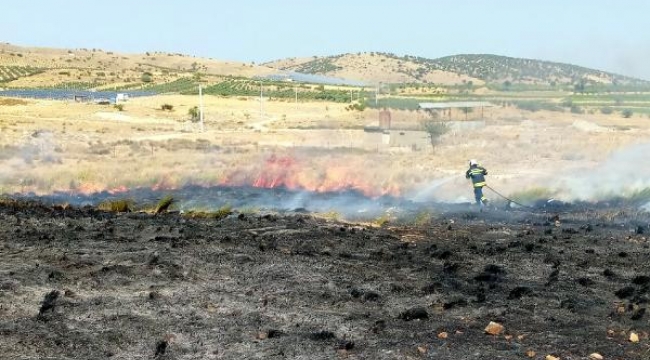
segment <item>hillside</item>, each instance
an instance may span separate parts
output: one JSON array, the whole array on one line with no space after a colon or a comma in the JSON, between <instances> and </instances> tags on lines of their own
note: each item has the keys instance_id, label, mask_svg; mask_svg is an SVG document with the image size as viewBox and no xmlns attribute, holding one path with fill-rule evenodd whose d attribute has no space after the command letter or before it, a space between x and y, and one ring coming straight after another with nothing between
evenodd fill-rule
<instances>
[{"instance_id":1,"label":"hillside","mask_svg":"<svg viewBox=\"0 0 650 360\"><path fill-rule=\"evenodd\" d=\"M448 84L458 84L471 82L476 86L484 83L529 84L552 85L588 83L597 84L648 84L645 81L611 73L563 63L485 54L474 54L456 55L433 59L414 56L399 56L387 53L357 53L307 59L290 59L271 62L264 65L283 70L288 70L306 73L348 78L370 82L387 82L392 83L403 82Z\"/></svg>"},{"instance_id":2,"label":"hillside","mask_svg":"<svg viewBox=\"0 0 650 360\"><path fill-rule=\"evenodd\" d=\"M176 53L148 52L144 54L127 54L95 49L63 49L24 47L17 46L6 43L0 43L0 87L55 87L65 84L71 87L98 88L108 85L112 87L135 85L142 83L164 83L198 73L209 76L223 76L244 77L263 76L277 73L277 70L267 67L237 62L195 57Z\"/></svg>"},{"instance_id":3,"label":"hillside","mask_svg":"<svg viewBox=\"0 0 650 360\"><path fill-rule=\"evenodd\" d=\"M8 43L0 43L0 88L67 88L90 89L147 89L155 85L157 91L181 92L188 88L195 88L197 77L210 84L217 84L232 78L251 78L272 76L282 83L287 71L370 84L384 83L417 84L433 84L447 86L461 85L475 89L485 87L495 90L514 90L522 87L576 87L578 91L587 87L615 85L632 86L648 86L650 82L611 73L563 63L490 55L456 55L433 59L414 56L399 56L388 53L367 53L345 54L325 57L289 58L258 65L246 63L196 57L179 53L149 52L142 54L128 54L96 49L59 49L16 46ZM324 84L315 77L294 81Z\"/></svg>"},{"instance_id":4,"label":"hillside","mask_svg":"<svg viewBox=\"0 0 650 360\"><path fill-rule=\"evenodd\" d=\"M358 53L356 54L348 54L326 57L319 57L296 59L285 59L263 64L264 65L278 69L310 74L315 74L356 80L368 83L376 83L380 82L391 83L401 83L422 82L452 85L471 81L478 86L484 82L480 79L466 74L461 74L441 69L427 69L416 61L403 59L386 54L376 53Z\"/></svg>"}]
</instances>

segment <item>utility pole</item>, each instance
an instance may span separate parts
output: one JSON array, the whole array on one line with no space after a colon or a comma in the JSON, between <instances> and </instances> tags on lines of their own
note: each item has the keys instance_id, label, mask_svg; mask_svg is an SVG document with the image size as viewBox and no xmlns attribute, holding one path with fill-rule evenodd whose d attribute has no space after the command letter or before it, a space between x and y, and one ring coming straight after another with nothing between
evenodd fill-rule
<instances>
[{"instance_id":1,"label":"utility pole","mask_svg":"<svg viewBox=\"0 0 650 360\"><path fill-rule=\"evenodd\" d=\"M200 131L203 132L204 132L204 121L203 104L202 91L202 87L200 83L199 86L199 113L200 127Z\"/></svg>"},{"instance_id":2,"label":"utility pole","mask_svg":"<svg viewBox=\"0 0 650 360\"><path fill-rule=\"evenodd\" d=\"M264 117L264 104L263 106L264 97L263 99L264 94L264 90L262 87L262 83L260 80L260 119L261 121Z\"/></svg>"},{"instance_id":3,"label":"utility pole","mask_svg":"<svg viewBox=\"0 0 650 360\"><path fill-rule=\"evenodd\" d=\"M298 108L298 91L297 86L294 87L295 93L295 105L297 111Z\"/></svg>"},{"instance_id":4,"label":"utility pole","mask_svg":"<svg viewBox=\"0 0 650 360\"><path fill-rule=\"evenodd\" d=\"M377 108L378 102L378 95L379 87L377 84L375 91L375 105Z\"/></svg>"}]
</instances>

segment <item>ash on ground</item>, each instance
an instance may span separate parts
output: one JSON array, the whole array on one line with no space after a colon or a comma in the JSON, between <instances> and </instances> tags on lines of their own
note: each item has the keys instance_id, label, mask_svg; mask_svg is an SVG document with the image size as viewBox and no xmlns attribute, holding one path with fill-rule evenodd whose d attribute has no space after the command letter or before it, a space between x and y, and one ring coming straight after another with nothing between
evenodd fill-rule
<instances>
[{"instance_id":1,"label":"ash on ground","mask_svg":"<svg viewBox=\"0 0 650 360\"><path fill-rule=\"evenodd\" d=\"M307 213L242 212L218 219L187 216L177 212L156 214L137 212L119 214L99 211L91 207L69 207L6 199L0 203L0 354L7 358L94 359L106 358L127 359L357 358L508 359L554 356L564 359L583 359L596 352L608 359L648 359L650 324L646 311L650 294L648 218L624 207L569 208L559 212L494 211L441 211L413 221L375 225L320 218ZM504 327L492 336L484 330L491 321ZM631 333L637 334L639 342L630 342Z\"/></svg>"}]
</instances>

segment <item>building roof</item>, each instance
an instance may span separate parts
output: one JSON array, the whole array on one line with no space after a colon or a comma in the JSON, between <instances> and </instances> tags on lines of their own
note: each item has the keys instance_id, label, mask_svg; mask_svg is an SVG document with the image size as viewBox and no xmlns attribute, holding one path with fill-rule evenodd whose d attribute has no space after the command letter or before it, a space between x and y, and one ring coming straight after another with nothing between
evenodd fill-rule
<instances>
[{"instance_id":1,"label":"building roof","mask_svg":"<svg viewBox=\"0 0 650 360\"><path fill-rule=\"evenodd\" d=\"M432 103L428 102L424 103L419 103L419 109L437 109L458 108L471 108L486 107L490 107L495 106L489 102L481 101L462 101L460 102L440 102Z\"/></svg>"}]
</instances>

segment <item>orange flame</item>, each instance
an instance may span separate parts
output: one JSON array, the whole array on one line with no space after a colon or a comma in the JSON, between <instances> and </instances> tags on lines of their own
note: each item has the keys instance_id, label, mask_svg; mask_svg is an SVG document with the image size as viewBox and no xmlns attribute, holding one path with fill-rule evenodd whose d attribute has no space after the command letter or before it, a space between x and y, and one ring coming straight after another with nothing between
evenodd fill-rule
<instances>
[{"instance_id":1,"label":"orange flame","mask_svg":"<svg viewBox=\"0 0 650 360\"><path fill-rule=\"evenodd\" d=\"M400 187L388 179L384 179L376 167L346 162L332 164L331 160L324 164L322 160L306 158L299 160L291 156L279 156L274 154L261 163L238 168L225 175L221 181L207 181L199 184L190 180L188 181L194 185L209 187L217 185L230 186L249 186L261 188L284 188L296 191L327 192L338 192L352 190L357 191L369 197L376 197L385 195L400 196ZM61 190L72 194L89 195L104 192L116 195L128 192L130 188L124 185L112 187L98 182L82 182ZM177 189L189 180L182 176L171 173L163 175L155 184L150 185L152 190L157 191L172 190ZM24 185L21 190L24 194L32 189Z\"/></svg>"},{"instance_id":2,"label":"orange flame","mask_svg":"<svg viewBox=\"0 0 650 360\"><path fill-rule=\"evenodd\" d=\"M269 188L284 187L291 190L305 190L315 192L335 192L349 190L356 190L367 196L373 197L385 195L400 195L399 187L392 184L381 186L374 185L367 179L368 175L364 173L364 169L351 165L339 164L327 167L320 171L309 171L304 164L289 156L281 156L271 155L264 163L259 173L249 176L239 171L235 171L223 181L220 185L250 185L254 187Z\"/></svg>"},{"instance_id":3,"label":"orange flame","mask_svg":"<svg viewBox=\"0 0 650 360\"><path fill-rule=\"evenodd\" d=\"M177 188L177 186L174 180L169 175L165 175L155 184L151 187L153 191L164 190L172 190Z\"/></svg>"}]
</instances>

